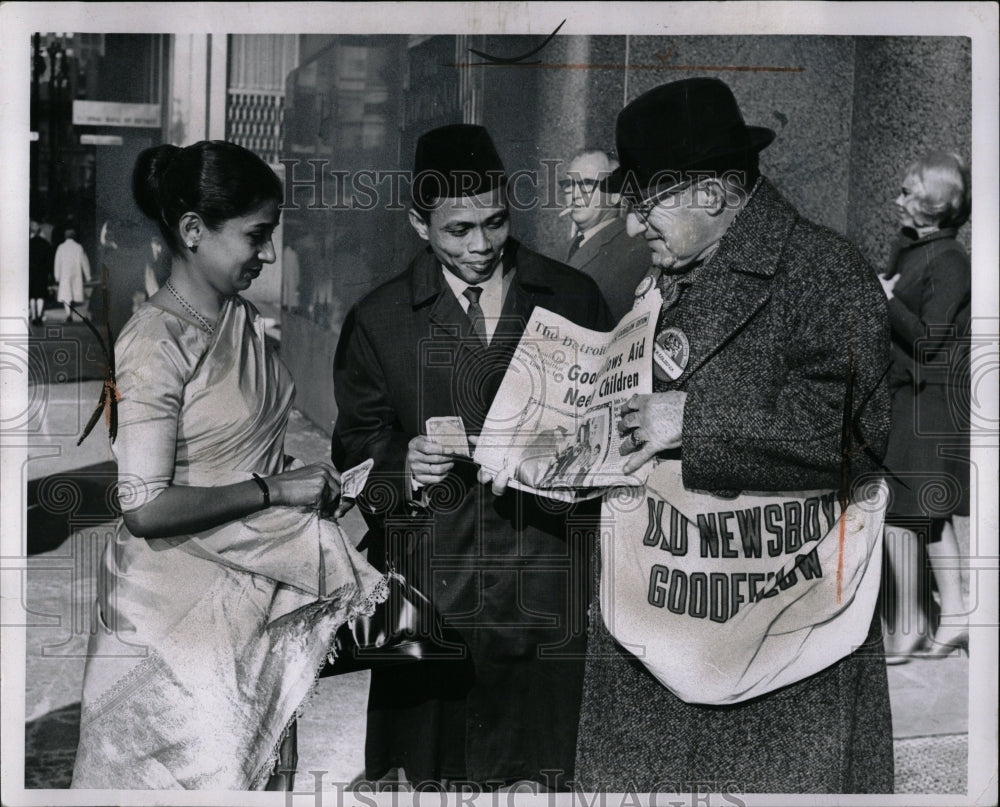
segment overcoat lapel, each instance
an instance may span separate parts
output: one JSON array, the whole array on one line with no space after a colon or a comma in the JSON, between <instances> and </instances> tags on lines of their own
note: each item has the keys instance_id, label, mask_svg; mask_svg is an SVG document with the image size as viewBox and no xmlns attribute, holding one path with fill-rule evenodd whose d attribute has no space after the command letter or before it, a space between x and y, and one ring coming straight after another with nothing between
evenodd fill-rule
<instances>
[{"instance_id":1,"label":"overcoat lapel","mask_svg":"<svg viewBox=\"0 0 1000 807\"><path fill-rule=\"evenodd\" d=\"M498 347L502 344L508 352L512 353L523 333L526 324L533 310L537 306L552 308L553 289L538 266L527 256L519 256L519 244L511 238L506 245L504 256L504 271L516 270L516 273L503 307L502 316L493 341Z\"/></svg>"},{"instance_id":2,"label":"overcoat lapel","mask_svg":"<svg viewBox=\"0 0 1000 807\"><path fill-rule=\"evenodd\" d=\"M798 215L763 178L746 206L724 235L717 251L703 268L687 292L671 324L683 331L689 340L690 352L687 367L676 383L680 387L738 333L764 306L771 294L771 282L782 249Z\"/></svg>"},{"instance_id":3,"label":"overcoat lapel","mask_svg":"<svg viewBox=\"0 0 1000 807\"><path fill-rule=\"evenodd\" d=\"M713 262L705 267L696 281L687 292L687 297L672 323L688 337L690 352L687 367L677 382L681 386L699 370L701 366L727 344L735 335L764 305L770 297L770 279L751 276Z\"/></svg>"},{"instance_id":4,"label":"overcoat lapel","mask_svg":"<svg viewBox=\"0 0 1000 807\"><path fill-rule=\"evenodd\" d=\"M481 359L485 359L486 349L479 341L472 330L471 321L442 278L442 267L429 248L415 258L412 279L412 303L415 309L428 305L427 314L430 326L430 334L434 339L453 340L458 350L470 352Z\"/></svg>"},{"instance_id":5,"label":"overcoat lapel","mask_svg":"<svg viewBox=\"0 0 1000 807\"><path fill-rule=\"evenodd\" d=\"M605 248L624 228L624 220L617 220L607 225L581 246L577 254L577 259L574 263L582 270L590 263L599 258Z\"/></svg>"},{"instance_id":6,"label":"overcoat lapel","mask_svg":"<svg viewBox=\"0 0 1000 807\"><path fill-rule=\"evenodd\" d=\"M473 374L482 383L473 396L485 408L482 412L470 411L455 412L468 420L465 426L475 431L490 406L534 306L551 307L554 292L543 271L529 255L519 256L519 243L510 238L505 246L503 259L504 271L517 270L504 303L501 317L489 346L485 348L475 336L468 317L442 277L442 268L429 248L414 259L411 285L412 305L417 312L425 308L431 337L443 348L451 344L456 351L453 366L463 377L473 365L477 368Z\"/></svg>"},{"instance_id":7,"label":"overcoat lapel","mask_svg":"<svg viewBox=\"0 0 1000 807\"><path fill-rule=\"evenodd\" d=\"M582 270L590 263L597 258L603 243L599 236L603 234L603 232L591 238L581 245L571 263L569 258L567 258L567 263L577 267Z\"/></svg>"}]
</instances>

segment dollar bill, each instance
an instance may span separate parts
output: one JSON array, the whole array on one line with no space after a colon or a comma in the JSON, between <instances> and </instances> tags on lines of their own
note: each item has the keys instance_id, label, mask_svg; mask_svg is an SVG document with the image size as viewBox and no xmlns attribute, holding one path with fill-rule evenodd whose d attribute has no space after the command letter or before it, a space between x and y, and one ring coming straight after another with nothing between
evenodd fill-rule
<instances>
[{"instance_id":1,"label":"dollar bill","mask_svg":"<svg viewBox=\"0 0 1000 807\"><path fill-rule=\"evenodd\" d=\"M347 499L357 499L364 487L370 472L374 464L374 460L370 458L360 464L345 471L341 476L341 497Z\"/></svg>"},{"instance_id":2,"label":"dollar bill","mask_svg":"<svg viewBox=\"0 0 1000 807\"><path fill-rule=\"evenodd\" d=\"M462 417L431 417L426 420L426 432L428 437L443 447L444 453L466 457L471 457L467 435Z\"/></svg>"}]
</instances>

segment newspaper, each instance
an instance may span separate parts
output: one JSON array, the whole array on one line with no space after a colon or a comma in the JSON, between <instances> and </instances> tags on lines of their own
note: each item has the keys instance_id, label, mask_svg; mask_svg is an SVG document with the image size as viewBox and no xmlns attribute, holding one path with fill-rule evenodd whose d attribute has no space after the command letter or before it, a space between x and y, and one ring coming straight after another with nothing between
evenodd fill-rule
<instances>
[{"instance_id":1,"label":"newspaper","mask_svg":"<svg viewBox=\"0 0 1000 807\"><path fill-rule=\"evenodd\" d=\"M633 310L624 316L613 331L606 333L583 328L544 308L535 308L484 423L473 460L495 475L508 475L510 486L557 499L584 499L599 495L604 487L642 485L649 471L649 463L632 475L622 472L629 455L620 454L621 436L617 430L622 405L634 395L652 392L652 359L656 321L662 297L655 291L644 296Z\"/></svg>"}]
</instances>

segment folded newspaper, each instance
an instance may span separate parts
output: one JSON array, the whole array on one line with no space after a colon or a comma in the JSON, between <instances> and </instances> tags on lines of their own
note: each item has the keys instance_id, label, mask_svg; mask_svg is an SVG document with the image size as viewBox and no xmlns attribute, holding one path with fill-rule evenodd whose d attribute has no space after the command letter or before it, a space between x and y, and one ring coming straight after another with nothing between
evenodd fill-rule
<instances>
[{"instance_id":1,"label":"folded newspaper","mask_svg":"<svg viewBox=\"0 0 1000 807\"><path fill-rule=\"evenodd\" d=\"M621 406L634 395L652 392L652 355L660 294L646 294L638 306L622 318L615 330L607 333L583 328L544 308L535 308L514 354L479 436L474 461L495 475L508 475L510 486L552 498L574 500L596 497L605 487L643 485L651 464L647 463L633 475L622 472L629 455L621 455L618 427Z\"/></svg>"}]
</instances>

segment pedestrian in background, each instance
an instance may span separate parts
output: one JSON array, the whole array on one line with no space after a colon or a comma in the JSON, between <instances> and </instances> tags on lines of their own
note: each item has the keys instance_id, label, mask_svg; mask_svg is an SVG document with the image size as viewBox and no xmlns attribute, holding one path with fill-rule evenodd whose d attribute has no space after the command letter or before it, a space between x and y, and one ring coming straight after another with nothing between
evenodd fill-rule
<instances>
[{"instance_id":1,"label":"pedestrian in background","mask_svg":"<svg viewBox=\"0 0 1000 807\"><path fill-rule=\"evenodd\" d=\"M144 286L147 299L153 296L165 282L170 273L170 255L164 248L162 239L156 235L152 235L149 241L149 246L144 269Z\"/></svg>"},{"instance_id":2,"label":"pedestrian in background","mask_svg":"<svg viewBox=\"0 0 1000 807\"><path fill-rule=\"evenodd\" d=\"M961 156L933 150L908 167L896 202L901 226L882 283L888 297L893 360L890 378L894 418L885 464L894 473L890 478L891 499L885 541L893 577L895 598L888 603L887 642L890 663L903 663L920 650L942 657L968 645L968 625L960 577L960 556L953 519L970 515L969 425L971 394L969 343L971 292L971 269L968 255L955 237L972 212L969 171ZM932 604L924 583L923 549L927 554L940 598L940 623L931 636L928 616L922 612Z\"/></svg>"},{"instance_id":3,"label":"pedestrian in background","mask_svg":"<svg viewBox=\"0 0 1000 807\"><path fill-rule=\"evenodd\" d=\"M33 325L43 325L45 305L49 294L49 284L53 278L54 260L54 254L50 243L41 235L41 225L39 221L31 218L29 226L29 315Z\"/></svg>"},{"instance_id":4,"label":"pedestrian in background","mask_svg":"<svg viewBox=\"0 0 1000 807\"><path fill-rule=\"evenodd\" d=\"M71 304L81 304L85 301L84 284L91 279L89 261L83 248L76 240L76 230L69 226L64 233L64 241L56 248L54 260L54 277L58 284L57 300L63 304L67 322L72 321Z\"/></svg>"},{"instance_id":5,"label":"pedestrian in background","mask_svg":"<svg viewBox=\"0 0 1000 807\"><path fill-rule=\"evenodd\" d=\"M600 289L616 322L633 307L635 289L650 268L649 250L643 240L630 238L626 232L621 194L608 192L601 184L618 166L618 161L605 151L588 147L578 152L568 165L566 178L559 183L565 195L566 207L561 215L569 215L573 223L573 231L565 262L593 278Z\"/></svg>"}]
</instances>

